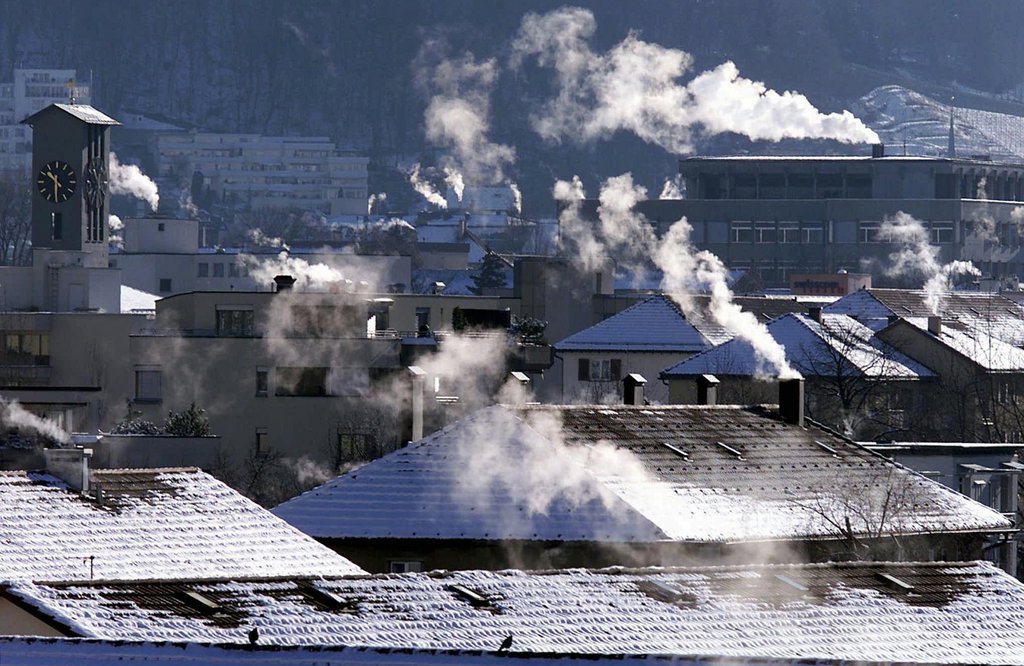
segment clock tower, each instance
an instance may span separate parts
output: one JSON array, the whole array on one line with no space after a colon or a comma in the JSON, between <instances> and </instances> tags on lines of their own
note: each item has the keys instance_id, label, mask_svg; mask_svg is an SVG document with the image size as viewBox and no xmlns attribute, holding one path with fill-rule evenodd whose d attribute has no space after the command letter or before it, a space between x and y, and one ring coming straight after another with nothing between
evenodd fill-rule
<instances>
[{"instance_id":1,"label":"clock tower","mask_svg":"<svg viewBox=\"0 0 1024 666\"><path fill-rule=\"evenodd\" d=\"M107 241L109 215L109 187L108 178L110 143L110 128L118 122L88 105L52 104L22 121L33 127L32 188L32 240L35 264L45 254L47 264L78 265L104 269L108 264Z\"/></svg>"}]
</instances>

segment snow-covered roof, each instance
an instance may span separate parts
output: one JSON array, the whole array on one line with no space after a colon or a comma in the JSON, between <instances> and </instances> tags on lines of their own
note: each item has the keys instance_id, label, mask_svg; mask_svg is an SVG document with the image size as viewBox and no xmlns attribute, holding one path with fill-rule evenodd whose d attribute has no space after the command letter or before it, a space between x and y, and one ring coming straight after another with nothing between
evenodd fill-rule
<instances>
[{"instance_id":1,"label":"snow-covered roof","mask_svg":"<svg viewBox=\"0 0 1024 666\"><path fill-rule=\"evenodd\" d=\"M277 506L273 512L310 535L321 538L419 538L503 540L507 539L644 543L664 541L715 543L758 540L835 538L835 517L851 512L855 532L908 533L993 530L1010 526L1002 515L824 429L794 427L781 422L773 410L727 406L535 406L484 409L432 435ZM914 501L897 510L879 505L879 495L865 490L887 484Z\"/></svg>"},{"instance_id":2,"label":"snow-covered roof","mask_svg":"<svg viewBox=\"0 0 1024 666\"><path fill-rule=\"evenodd\" d=\"M507 635L513 637L509 655L569 655L679 655L868 662L965 663L1024 663L1024 585L987 562L960 563L850 563L730 567L578 570L527 573L520 571L464 571L343 578L133 582L15 583L5 594L83 636L108 640L246 644L249 628L259 627L259 645L336 646L422 650L476 650L496 652ZM196 595L214 606L197 603Z\"/></svg>"},{"instance_id":3,"label":"snow-covered roof","mask_svg":"<svg viewBox=\"0 0 1024 666\"><path fill-rule=\"evenodd\" d=\"M73 580L91 577L120 579L360 573L362 569L321 545L200 469L163 469L93 470L92 483L102 488L101 502L68 489L59 479L40 472L0 472L0 580Z\"/></svg>"},{"instance_id":4,"label":"snow-covered roof","mask_svg":"<svg viewBox=\"0 0 1024 666\"><path fill-rule=\"evenodd\" d=\"M938 311L944 320L957 320L972 328L981 330L998 339L1016 346L1024 346L1024 308L1014 301L996 293L964 292L950 292L940 297ZM934 314L927 301L927 293L921 290L887 289L860 289L845 296L824 308L826 312L849 315L876 330L884 327L891 316L925 319Z\"/></svg>"},{"instance_id":5,"label":"snow-covered roof","mask_svg":"<svg viewBox=\"0 0 1024 666\"><path fill-rule=\"evenodd\" d=\"M944 321L942 323L938 340L951 349L975 363L984 370L994 372L1024 372L1024 350L987 333L985 328L980 328L963 321ZM928 331L928 320L924 318L908 318L907 322L924 331Z\"/></svg>"},{"instance_id":6,"label":"snow-covered roof","mask_svg":"<svg viewBox=\"0 0 1024 666\"><path fill-rule=\"evenodd\" d=\"M787 361L804 376L845 377L861 376L879 379L914 379L936 376L931 370L896 350L875 336L872 330L849 316L823 313L820 322L802 314L787 314L768 323L767 328L773 339L784 347ZM737 338L677 364L661 373L663 378L690 377L706 374L749 377L762 374L764 363L757 358L751 345L746 341Z\"/></svg>"},{"instance_id":7,"label":"snow-covered roof","mask_svg":"<svg viewBox=\"0 0 1024 666\"><path fill-rule=\"evenodd\" d=\"M83 104L72 104L56 103L50 105L35 113L27 117L21 122L29 125L33 124L36 118L42 114L50 112L50 109L58 109L88 124L99 125L120 125L118 121L110 117L89 105Z\"/></svg>"},{"instance_id":8,"label":"snow-covered roof","mask_svg":"<svg viewBox=\"0 0 1024 666\"><path fill-rule=\"evenodd\" d=\"M143 312L154 312L156 308L156 301L162 297L125 285L121 285L120 290L120 307L122 313Z\"/></svg>"},{"instance_id":9,"label":"snow-covered roof","mask_svg":"<svg viewBox=\"0 0 1024 666\"><path fill-rule=\"evenodd\" d=\"M688 322L680 310L668 297L659 295L636 304L588 328L572 335L553 345L557 351L583 351L696 352L708 349L712 344L698 329Z\"/></svg>"}]
</instances>

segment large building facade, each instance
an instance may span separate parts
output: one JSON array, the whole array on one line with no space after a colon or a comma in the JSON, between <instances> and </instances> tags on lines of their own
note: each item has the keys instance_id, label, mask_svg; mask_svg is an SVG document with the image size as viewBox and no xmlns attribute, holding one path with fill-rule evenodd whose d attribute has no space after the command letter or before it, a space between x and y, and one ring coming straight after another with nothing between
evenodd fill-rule
<instances>
[{"instance_id":1,"label":"large building facade","mask_svg":"<svg viewBox=\"0 0 1024 666\"><path fill-rule=\"evenodd\" d=\"M885 156L883 147L876 145L873 156L833 157L700 157L681 159L678 172L686 185L687 199L644 201L638 208L663 231L684 215L693 227L692 240L697 247L715 252L731 269L746 270L758 276L766 287L787 286L791 274L869 271L880 277L878 261L884 264L894 247L878 234L884 220L902 211L922 222L931 243L939 248L939 260L970 259L986 276L1019 278L1024 272L1015 212L1024 205L1024 165L992 162L980 156L966 159L901 156Z\"/></svg>"},{"instance_id":2,"label":"large building facade","mask_svg":"<svg viewBox=\"0 0 1024 666\"><path fill-rule=\"evenodd\" d=\"M76 80L76 69L14 69L13 82L0 83L0 172L6 172L25 177L31 167L32 145L31 132L21 121L51 104L68 102L73 99L77 104L91 104L91 84L84 84Z\"/></svg>"}]
</instances>

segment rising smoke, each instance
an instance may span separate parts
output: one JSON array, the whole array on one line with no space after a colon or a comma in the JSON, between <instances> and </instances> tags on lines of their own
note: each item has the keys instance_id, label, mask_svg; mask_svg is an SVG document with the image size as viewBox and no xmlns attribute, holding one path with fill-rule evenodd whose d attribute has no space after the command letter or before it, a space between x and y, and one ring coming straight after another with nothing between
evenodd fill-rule
<instances>
[{"instance_id":1,"label":"rising smoke","mask_svg":"<svg viewBox=\"0 0 1024 666\"><path fill-rule=\"evenodd\" d=\"M777 141L786 138L820 138L851 142L879 142L878 136L849 112L822 114L801 94L793 92L778 93L761 83L741 77L732 61L700 74L684 85L678 80L692 68L694 58L686 52L644 42L633 32L606 53L597 53L588 45L598 26L591 11L580 8L563 8L544 14L527 13L512 44L511 66L517 70L528 58L554 71L558 91L530 118L533 129L546 140L588 142L607 137L620 130L630 131L645 141L679 154L694 150L694 134L711 135L730 131L757 140Z\"/></svg>"},{"instance_id":2,"label":"rising smoke","mask_svg":"<svg viewBox=\"0 0 1024 666\"><path fill-rule=\"evenodd\" d=\"M930 243L929 232L919 220L904 212L900 212L884 220L878 231L878 239L899 246L889 256L889 265L883 268L886 275L922 279L925 293L925 303L934 315L940 314L942 300L951 287L951 280L958 275L980 275L980 271L969 261L955 260L944 264L939 261L939 247Z\"/></svg>"},{"instance_id":3,"label":"rising smoke","mask_svg":"<svg viewBox=\"0 0 1024 666\"><path fill-rule=\"evenodd\" d=\"M39 435L50 440L65 444L70 443L70 435L51 421L40 417L24 409L17 400L7 400L0 397L0 428L7 430L13 430L24 435Z\"/></svg>"},{"instance_id":4,"label":"rising smoke","mask_svg":"<svg viewBox=\"0 0 1024 666\"><path fill-rule=\"evenodd\" d=\"M447 202L443 196L438 192L428 180L421 176L421 165L417 162L413 167L409 174L409 182L413 186L414 190L422 196L430 203L441 209L447 209Z\"/></svg>"},{"instance_id":5,"label":"rising smoke","mask_svg":"<svg viewBox=\"0 0 1024 666\"><path fill-rule=\"evenodd\" d=\"M113 151L110 155L109 181L110 191L113 194L120 194L132 196L146 202L154 212L158 209L159 201L158 189L155 183L135 165L122 165Z\"/></svg>"}]
</instances>

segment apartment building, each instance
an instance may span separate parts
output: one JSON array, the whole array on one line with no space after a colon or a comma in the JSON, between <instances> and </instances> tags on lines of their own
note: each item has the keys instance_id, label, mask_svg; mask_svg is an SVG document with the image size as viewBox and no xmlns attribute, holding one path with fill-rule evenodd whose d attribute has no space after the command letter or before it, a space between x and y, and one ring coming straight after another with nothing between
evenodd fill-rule
<instances>
[{"instance_id":1,"label":"apartment building","mask_svg":"<svg viewBox=\"0 0 1024 666\"><path fill-rule=\"evenodd\" d=\"M155 140L155 152L159 176L189 186L201 177L202 186L220 201L242 204L252 208L294 208L320 212L328 215L367 214L367 157L339 149L326 137L263 136L256 134L189 132L157 133Z\"/></svg>"},{"instance_id":2,"label":"apartment building","mask_svg":"<svg viewBox=\"0 0 1024 666\"><path fill-rule=\"evenodd\" d=\"M32 137L29 128L20 123L27 117L54 103L65 103L73 100L78 104L87 105L91 103L91 83L78 82L76 69L14 69L13 81L0 83L0 172L8 172L22 176L28 175L32 162Z\"/></svg>"}]
</instances>

